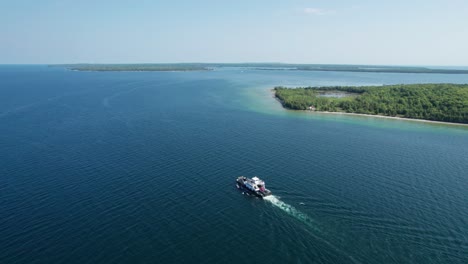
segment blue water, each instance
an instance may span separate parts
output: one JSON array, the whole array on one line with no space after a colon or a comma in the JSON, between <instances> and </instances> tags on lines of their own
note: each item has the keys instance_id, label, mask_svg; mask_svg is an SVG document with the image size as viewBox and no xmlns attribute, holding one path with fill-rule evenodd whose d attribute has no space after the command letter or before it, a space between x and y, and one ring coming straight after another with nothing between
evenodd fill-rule
<instances>
[{"instance_id":1,"label":"blue water","mask_svg":"<svg viewBox=\"0 0 468 264\"><path fill-rule=\"evenodd\" d=\"M277 85L368 85L429 82L468 83L468 75L275 71L259 71L233 68L204 72L78 72L43 66L0 66L0 263L468 263L468 128L463 126L432 124L419 122L287 111L273 98L269 89ZM235 188L234 181L238 175L252 176L259 175L275 195L265 201L244 195Z\"/></svg>"}]
</instances>

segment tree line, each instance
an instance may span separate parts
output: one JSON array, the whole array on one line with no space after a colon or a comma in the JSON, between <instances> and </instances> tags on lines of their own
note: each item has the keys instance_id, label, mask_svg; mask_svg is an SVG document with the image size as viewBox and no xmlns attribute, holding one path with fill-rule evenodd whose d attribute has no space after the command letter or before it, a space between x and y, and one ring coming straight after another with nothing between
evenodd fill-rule
<instances>
[{"instance_id":1,"label":"tree line","mask_svg":"<svg viewBox=\"0 0 468 264\"><path fill-rule=\"evenodd\" d=\"M369 114L391 116L460 123L468 123L468 84L401 84L399 85L371 86L356 86L303 87L297 88L275 87L275 95L282 102L283 106L290 109L305 110L312 106L318 111L325 111ZM329 92L347 93L348 96L338 98L322 96Z\"/></svg>"}]
</instances>

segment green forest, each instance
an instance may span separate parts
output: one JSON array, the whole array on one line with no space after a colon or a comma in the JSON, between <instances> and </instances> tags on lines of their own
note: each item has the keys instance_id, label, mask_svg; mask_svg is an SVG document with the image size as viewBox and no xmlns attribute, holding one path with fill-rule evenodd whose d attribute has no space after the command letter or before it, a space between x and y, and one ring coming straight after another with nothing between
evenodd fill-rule
<instances>
[{"instance_id":1,"label":"green forest","mask_svg":"<svg viewBox=\"0 0 468 264\"><path fill-rule=\"evenodd\" d=\"M357 86L303 87L297 88L275 87L275 95L281 102L285 108L300 110L305 110L312 106L318 111L342 112L391 116L449 122L460 123L468 123L468 84L401 84L399 85L371 86ZM335 97L323 96L335 93L341 94L342 97Z\"/></svg>"},{"instance_id":2,"label":"green forest","mask_svg":"<svg viewBox=\"0 0 468 264\"><path fill-rule=\"evenodd\" d=\"M84 71L202 71L211 70L204 65L193 63L179 63L177 64L81 64L59 65L55 65L65 67L71 70Z\"/></svg>"}]
</instances>

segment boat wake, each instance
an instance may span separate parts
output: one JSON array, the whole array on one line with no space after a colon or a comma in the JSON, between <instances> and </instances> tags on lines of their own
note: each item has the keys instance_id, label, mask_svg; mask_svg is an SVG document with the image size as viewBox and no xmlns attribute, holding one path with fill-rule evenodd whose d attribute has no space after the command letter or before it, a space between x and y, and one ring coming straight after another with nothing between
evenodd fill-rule
<instances>
[{"instance_id":1,"label":"boat wake","mask_svg":"<svg viewBox=\"0 0 468 264\"><path fill-rule=\"evenodd\" d=\"M310 227L316 230L320 230L314 225L314 221L307 215L298 210L294 207L282 201L274 195L270 195L262 198L275 206L279 208L291 216L295 218L303 223L307 224Z\"/></svg>"},{"instance_id":2,"label":"boat wake","mask_svg":"<svg viewBox=\"0 0 468 264\"><path fill-rule=\"evenodd\" d=\"M344 256L349 259L353 263L361 263L352 256L346 252L341 249L333 243L326 238L326 234L319 229L317 224L306 214L298 210L294 207L282 201L277 197L273 195L268 196L262 198L269 202L276 207L277 207L296 219L307 225L310 228L314 230L314 232L309 233L317 239L323 242L329 246L333 249L338 253Z\"/></svg>"}]
</instances>

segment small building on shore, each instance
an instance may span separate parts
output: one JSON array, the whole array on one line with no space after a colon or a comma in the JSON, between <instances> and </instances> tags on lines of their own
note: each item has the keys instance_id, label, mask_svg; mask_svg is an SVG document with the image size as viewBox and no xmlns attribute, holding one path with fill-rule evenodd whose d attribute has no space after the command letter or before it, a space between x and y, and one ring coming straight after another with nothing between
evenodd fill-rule
<instances>
[{"instance_id":1,"label":"small building on shore","mask_svg":"<svg viewBox=\"0 0 468 264\"><path fill-rule=\"evenodd\" d=\"M308 107L308 110L312 111L316 111L316 110L315 106L312 105Z\"/></svg>"}]
</instances>

